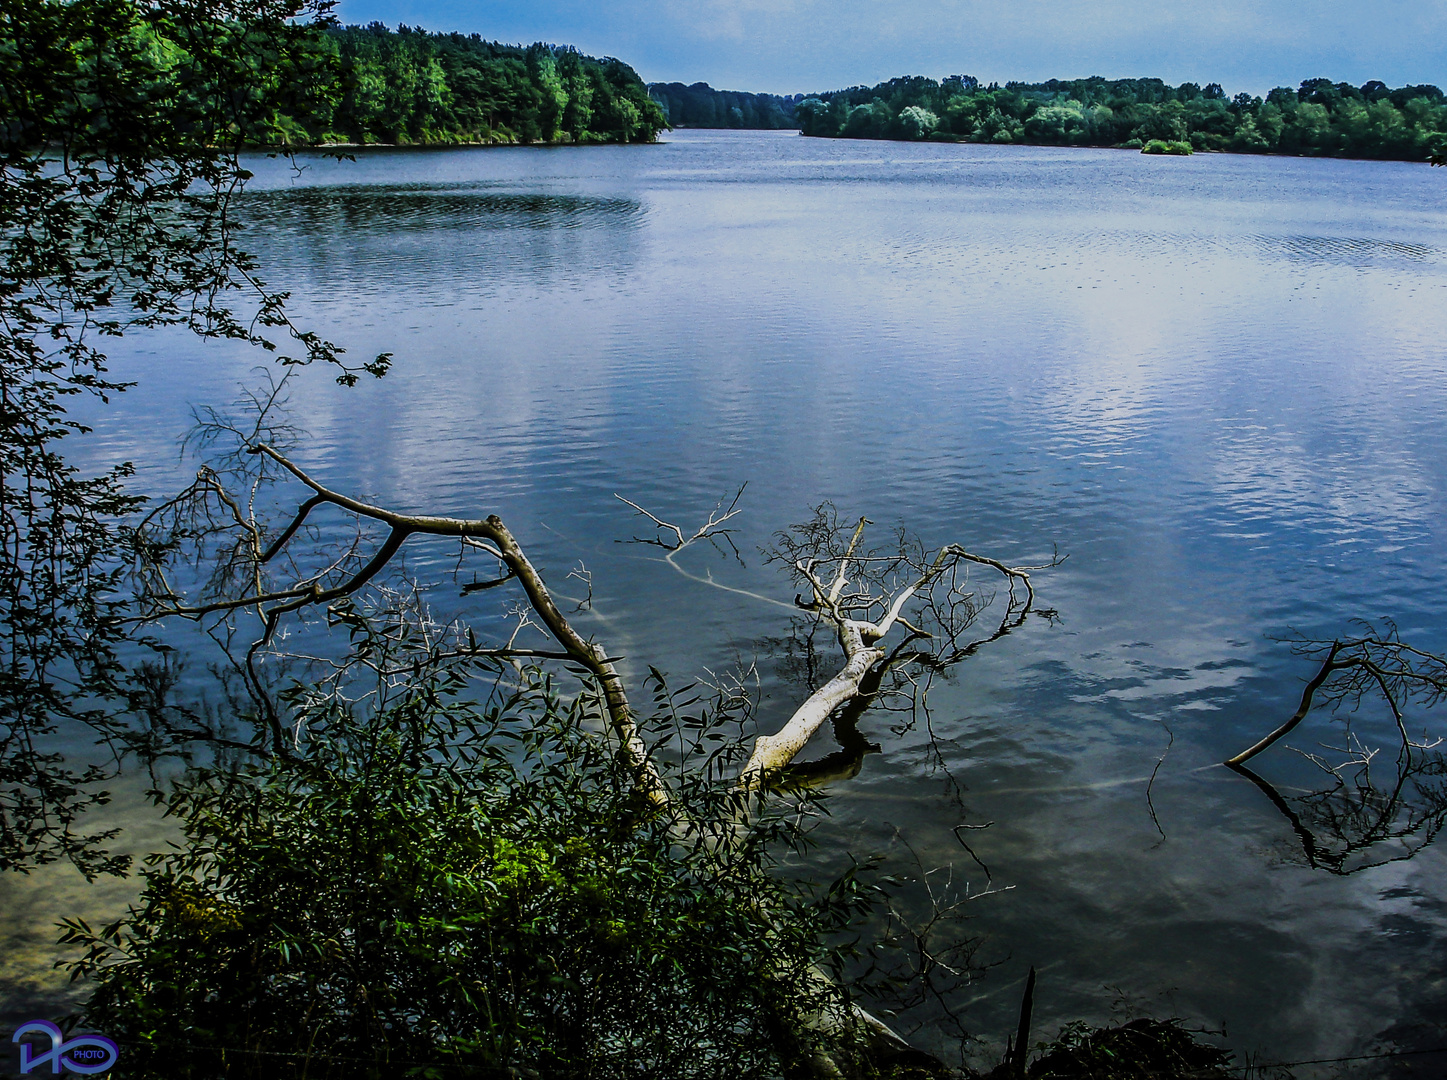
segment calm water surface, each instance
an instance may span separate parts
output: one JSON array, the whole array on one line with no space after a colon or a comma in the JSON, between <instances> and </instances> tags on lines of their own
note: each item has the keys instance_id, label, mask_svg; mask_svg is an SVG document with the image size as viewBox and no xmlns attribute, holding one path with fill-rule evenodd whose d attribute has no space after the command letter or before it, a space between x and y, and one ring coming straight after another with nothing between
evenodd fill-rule
<instances>
[{"instance_id":1,"label":"calm water surface","mask_svg":"<svg viewBox=\"0 0 1447 1080\"><path fill-rule=\"evenodd\" d=\"M1393 617L1413 642L1447 650L1447 360L1447 177L1418 165L1203 155L1167 160L1128 152L814 141L786 133L677 132L661 147L362 153L354 164L307 157L300 172L262 159L244 208L270 282L293 291L296 314L357 355L396 353L394 374L348 392L310 371L292 401L311 438L300 457L331 484L408 510L503 517L556 581L581 559L594 574L595 632L640 675L653 663L680 682L743 657L761 662L766 726L782 722L799 698L762 642L788 630L783 607L681 577L622 539L636 527L615 491L687 524L748 480L738 540L746 566L701 550L684 556L691 573L787 602L789 587L754 552L819 501L1016 563L1070 556L1037 580L1058 621L1036 620L971 660L933 697L933 737L873 719L866 734L884 748L832 797L817 856L821 872L852 852L904 859L903 837L927 867L953 868L955 886L986 890L986 875L954 839L963 823L994 890L969 905L982 961L998 964L960 998L970 1030L1003 1041L1027 965L1038 967L1037 1032L1078 1016L1104 1022L1115 1002L1224 1026L1230 1046L1277 1061L1447 1046L1447 869L1441 847L1342 877L1310 868L1288 822L1257 787L1214 765L1290 715L1310 668L1280 638L1341 634L1353 618ZM166 336L127 340L116 369L141 387L96 417L93 460L135 459L144 489L163 493L192 469L173 450L192 403L228 401L258 358L244 351ZM16 993L49 994L33 962L54 918L124 903L125 888L90 890L57 872L3 885L13 957L5 970ZM1287 798L1323 786L1310 763L1281 746L1257 761ZM1342 738L1321 712L1293 737L1304 750ZM442 577L446 553L418 551L413 568ZM932 1015L919 1013L921 1042L943 1039ZM1366 716L1361 737L1386 743L1391 733Z\"/></svg>"}]
</instances>

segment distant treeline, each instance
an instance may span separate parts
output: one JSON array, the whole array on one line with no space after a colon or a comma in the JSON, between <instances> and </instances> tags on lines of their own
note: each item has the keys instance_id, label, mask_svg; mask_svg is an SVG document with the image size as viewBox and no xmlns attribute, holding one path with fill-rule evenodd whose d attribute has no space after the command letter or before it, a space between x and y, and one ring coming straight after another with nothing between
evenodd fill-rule
<instances>
[{"instance_id":1,"label":"distant treeline","mask_svg":"<svg viewBox=\"0 0 1447 1080\"><path fill-rule=\"evenodd\" d=\"M1277 88L1262 98L1242 93L1229 98L1219 84L1170 86L1157 79L1108 80L1100 78L982 86L971 76L953 76L941 82L921 77L900 78L872 87L859 87L802 98L794 109L804 135L853 138L958 141L1139 148L1148 141L1188 142L1195 150L1425 160L1447 137L1447 106L1442 90L1428 84L1392 89L1376 80L1359 87L1323 79L1308 79L1297 89Z\"/></svg>"},{"instance_id":2,"label":"distant treeline","mask_svg":"<svg viewBox=\"0 0 1447 1080\"><path fill-rule=\"evenodd\" d=\"M648 92L662 107L670 125L674 127L754 129L787 129L799 127L794 108L804 95L783 96L716 90L701 82L686 86L681 83L648 83Z\"/></svg>"},{"instance_id":3,"label":"distant treeline","mask_svg":"<svg viewBox=\"0 0 1447 1080\"><path fill-rule=\"evenodd\" d=\"M294 95L298 107L277 114L266 141L293 144L336 142L415 144L484 143L584 143L653 141L668 122L635 71L621 60L588 58L571 48L538 44L526 47L488 42L478 35L436 34L403 26L394 32L378 22L367 26L328 27L315 31L315 64L305 73L287 73L304 93Z\"/></svg>"}]
</instances>

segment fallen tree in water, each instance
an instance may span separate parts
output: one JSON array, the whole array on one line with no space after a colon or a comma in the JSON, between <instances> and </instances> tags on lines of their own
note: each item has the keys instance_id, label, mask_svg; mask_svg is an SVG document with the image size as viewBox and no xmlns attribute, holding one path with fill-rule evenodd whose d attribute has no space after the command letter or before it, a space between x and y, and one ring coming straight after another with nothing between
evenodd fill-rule
<instances>
[{"instance_id":1,"label":"fallen tree in water","mask_svg":"<svg viewBox=\"0 0 1447 1080\"><path fill-rule=\"evenodd\" d=\"M824 722L880 704L921 703L933 678L1023 623L1035 610L1031 571L950 544L933 551L899 533L883 548L867 545L867 519L846 528L829 506L777 537L769 554L803 590L793 609L837 640L841 661L780 728L747 743L731 733L752 719L753 701L736 686L681 705L655 673L645 710L609 648L573 627L580 604L557 597L503 520L405 514L334 491L266 439L266 409L247 427L215 421L202 441L246 436L183 492L152 510L133 532L139 624L192 620L220 647L227 677L247 701L226 736L201 713L158 696L150 713L160 729L243 756L240 767L203 771L162 799L191 832L189 852L154 863L144 905L102 933L74 924L70 940L89 949L78 970L100 982L88 1016L109 1032L149 1037L158 1054L236 1044L261 1059L297 1053L302 1030L278 1017L306 1016L332 1049L304 1054L305 1061L427 1062L611 1075L632 1060L669 1061L668 1075L710 1075L721 1060L756 1063L736 1075L874 1076L885 1066L945 1070L860 1006L841 976L844 954L828 944L883 895L853 871L820 892L785 885L770 872L778 853L804 845L815 798L792 763ZM425 594L398 569L406 545L431 539L457 543L463 595L509 596L506 627L486 640L471 623L434 621ZM725 539L734 507L690 534L635 506L655 524L670 559L692 543ZM323 540L318 520L347 519L345 544ZM996 575L1002 597L982 592L972 573ZM577 679L577 691L560 694L557 678Z\"/></svg>"}]
</instances>

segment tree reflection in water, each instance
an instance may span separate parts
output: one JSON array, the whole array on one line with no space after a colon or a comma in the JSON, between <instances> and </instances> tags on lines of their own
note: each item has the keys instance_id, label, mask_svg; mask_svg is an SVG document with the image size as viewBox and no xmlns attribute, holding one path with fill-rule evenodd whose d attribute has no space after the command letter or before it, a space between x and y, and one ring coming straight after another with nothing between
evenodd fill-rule
<instances>
[{"instance_id":1,"label":"tree reflection in water","mask_svg":"<svg viewBox=\"0 0 1447 1080\"><path fill-rule=\"evenodd\" d=\"M1358 622L1364 634L1348 640L1298 642L1296 652L1321 660L1317 672L1304 689L1298 709L1284 725L1224 764L1253 783L1285 817L1299 841L1307 866L1338 875L1352 874L1368 868L1411 859L1433 842L1447 821L1447 757L1438 751L1445 739L1432 736L1423 714L1447 698L1447 659L1401 641L1396 624L1386 620L1379 626ZM1355 713L1384 706L1397 731L1397 749L1391 775L1381 766L1382 747L1368 747L1347 723L1340 746L1322 746L1323 753L1298 751L1329 779L1322 788L1288 798L1245 764L1296 728L1318 704Z\"/></svg>"},{"instance_id":2,"label":"tree reflection in water","mask_svg":"<svg viewBox=\"0 0 1447 1080\"><path fill-rule=\"evenodd\" d=\"M1285 817L1299 841L1308 866L1342 876L1369 868L1412 858L1434 841L1447 819L1447 792L1443 779L1447 774L1447 760L1435 753L1424 759L1398 760L1394 776L1386 783L1373 776L1369 760L1337 767L1323 764L1332 782L1322 789L1287 798L1262 777L1242 765L1227 766L1253 783Z\"/></svg>"}]
</instances>

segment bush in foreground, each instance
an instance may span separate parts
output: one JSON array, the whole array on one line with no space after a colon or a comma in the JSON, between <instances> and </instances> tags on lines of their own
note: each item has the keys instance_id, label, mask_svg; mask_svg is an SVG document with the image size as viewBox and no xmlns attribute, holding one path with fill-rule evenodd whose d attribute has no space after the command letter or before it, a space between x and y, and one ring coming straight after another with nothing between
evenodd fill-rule
<instances>
[{"instance_id":1,"label":"bush in foreground","mask_svg":"<svg viewBox=\"0 0 1447 1080\"><path fill-rule=\"evenodd\" d=\"M370 719L342 713L335 704L306 715L314 737L305 763L279 760L233 772L210 770L165 796L166 809L185 823L185 849L149 860L142 899L122 921L99 932L73 921L66 938L89 950L74 972L97 981L83 1021L122 1043L127 1076L379 1077L451 1074L616 1077L775 1076L811 1050L807 1016L843 998L816 970L830 955L823 943L868 902L852 876L822 895L791 886L769 871L778 852L803 842L799 804L747 820L719 776L719 754L675 777L675 806L662 810L637 795L633 776L604 737L596 701L566 706L539 684L486 711L442 697L425 681ZM673 734L695 751L712 720L679 718Z\"/></svg>"}]
</instances>

